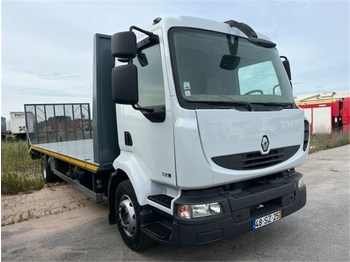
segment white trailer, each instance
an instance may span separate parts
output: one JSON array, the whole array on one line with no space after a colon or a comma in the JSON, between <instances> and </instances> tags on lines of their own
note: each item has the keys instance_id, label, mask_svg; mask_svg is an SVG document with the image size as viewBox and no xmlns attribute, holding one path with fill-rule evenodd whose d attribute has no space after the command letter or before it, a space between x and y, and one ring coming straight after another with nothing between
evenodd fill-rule
<instances>
[{"instance_id":1,"label":"white trailer","mask_svg":"<svg viewBox=\"0 0 350 262\"><path fill-rule=\"evenodd\" d=\"M41 158L43 175L48 181L60 177L99 201L108 196L109 208L109 223L118 225L119 231L126 245L133 250L140 250L156 242L180 245L197 245L226 239L250 230L256 230L289 215L306 205L306 187L303 182L303 175L294 169L306 161L309 145L309 125L302 110L296 106L292 94L289 62L285 57L281 60L274 43L245 24L234 21L218 22L190 17L157 18L148 30L133 26L127 31L110 36L97 34L94 40L94 72L92 138L78 141L68 141L68 128L62 124L70 119L57 113L56 106L26 105L25 109L36 115L38 135L31 138L30 153L33 158ZM47 117L47 112L56 112L51 117ZM53 121L58 124L49 125L49 119Z\"/></svg>"},{"instance_id":2,"label":"white trailer","mask_svg":"<svg viewBox=\"0 0 350 262\"><path fill-rule=\"evenodd\" d=\"M18 138L24 139L26 136L25 116L25 113L23 112L10 112L10 117L9 130L12 135Z\"/></svg>"}]
</instances>

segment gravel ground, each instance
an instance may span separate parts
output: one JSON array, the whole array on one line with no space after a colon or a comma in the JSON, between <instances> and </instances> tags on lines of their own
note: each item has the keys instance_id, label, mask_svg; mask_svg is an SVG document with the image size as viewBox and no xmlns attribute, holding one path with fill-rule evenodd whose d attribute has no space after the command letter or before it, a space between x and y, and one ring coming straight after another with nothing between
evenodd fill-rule
<instances>
[{"instance_id":1,"label":"gravel ground","mask_svg":"<svg viewBox=\"0 0 350 262\"><path fill-rule=\"evenodd\" d=\"M53 215L76 209L81 207L88 206L95 203L91 199L78 190L67 184L61 183L57 184L44 185L44 188L39 191L35 191L28 194L8 195L1 195L1 226L17 223L46 216Z\"/></svg>"}]
</instances>

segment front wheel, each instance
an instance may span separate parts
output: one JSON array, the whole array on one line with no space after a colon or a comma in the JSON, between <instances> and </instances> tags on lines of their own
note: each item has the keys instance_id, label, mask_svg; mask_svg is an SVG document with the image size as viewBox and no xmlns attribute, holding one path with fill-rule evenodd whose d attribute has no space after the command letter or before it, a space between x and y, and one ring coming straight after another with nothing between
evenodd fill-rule
<instances>
[{"instance_id":1,"label":"front wheel","mask_svg":"<svg viewBox=\"0 0 350 262\"><path fill-rule=\"evenodd\" d=\"M140 214L140 207L137 200L135 193L129 179L119 184L116 190L115 197L115 201L116 209L115 207L116 216L118 221L118 225L119 231L126 245L132 250L137 251L144 249L152 245L154 241L142 233L141 230L139 214Z\"/></svg>"}]
</instances>

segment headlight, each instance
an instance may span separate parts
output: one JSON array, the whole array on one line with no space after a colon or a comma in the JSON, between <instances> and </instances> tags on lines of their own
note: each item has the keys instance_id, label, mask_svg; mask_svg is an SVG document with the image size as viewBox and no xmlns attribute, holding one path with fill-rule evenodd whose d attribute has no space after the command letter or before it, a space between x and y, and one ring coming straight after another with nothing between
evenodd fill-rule
<instances>
[{"instance_id":1,"label":"headlight","mask_svg":"<svg viewBox=\"0 0 350 262\"><path fill-rule=\"evenodd\" d=\"M210 216L222 213L221 206L218 202L214 202L216 203L203 204L193 205L178 205L178 207L177 212L179 217L187 219L197 218Z\"/></svg>"},{"instance_id":2,"label":"headlight","mask_svg":"<svg viewBox=\"0 0 350 262\"><path fill-rule=\"evenodd\" d=\"M298 179L298 189L300 189L305 185L303 179L303 177L302 177Z\"/></svg>"}]
</instances>

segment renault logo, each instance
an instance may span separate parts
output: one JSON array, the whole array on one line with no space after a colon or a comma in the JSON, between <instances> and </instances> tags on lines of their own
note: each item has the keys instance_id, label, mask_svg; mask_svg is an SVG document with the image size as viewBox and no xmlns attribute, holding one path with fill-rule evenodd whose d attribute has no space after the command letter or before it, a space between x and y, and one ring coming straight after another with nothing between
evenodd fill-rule
<instances>
[{"instance_id":1,"label":"renault logo","mask_svg":"<svg viewBox=\"0 0 350 262\"><path fill-rule=\"evenodd\" d=\"M269 146L269 140L267 136L265 134L262 138L261 142L261 146L264 153L265 152L268 150Z\"/></svg>"}]
</instances>

